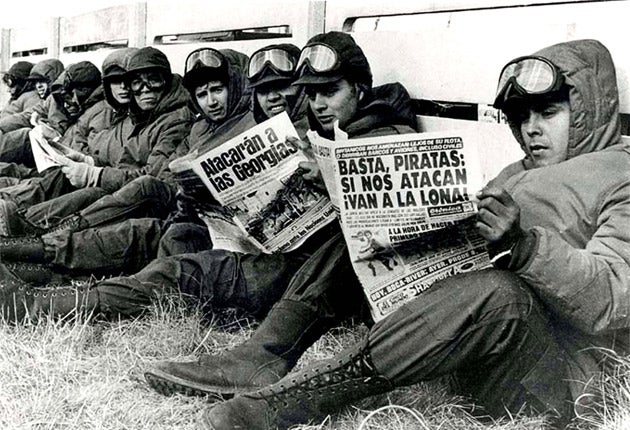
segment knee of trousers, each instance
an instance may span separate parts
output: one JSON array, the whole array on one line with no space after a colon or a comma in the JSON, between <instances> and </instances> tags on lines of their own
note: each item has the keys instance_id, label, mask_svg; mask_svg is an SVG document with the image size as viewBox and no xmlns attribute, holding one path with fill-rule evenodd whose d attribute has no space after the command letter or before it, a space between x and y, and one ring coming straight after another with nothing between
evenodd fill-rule
<instances>
[{"instance_id":1,"label":"knee of trousers","mask_svg":"<svg viewBox=\"0 0 630 430\"><path fill-rule=\"evenodd\" d=\"M457 275L438 282L418 297L402 306L396 311L376 324L371 330L369 336L370 349L376 368L398 384L405 385L451 373L483 356L503 355L505 351L515 348L522 341L521 333L532 333L533 338L546 333L545 325L546 320L540 311L541 306L524 282L512 273L492 269Z\"/></svg>"},{"instance_id":2,"label":"knee of trousers","mask_svg":"<svg viewBox=\"0 0 630 430\"><path fill-rule=\"evenodd\" d=\"M139 281L132 277L120 277L108 279L97 284L92 288L98 293L99 311L111 317L124 317L131 318L142 314L152 303L152 296L143 286Z\"/></svg>"},{"instance_id":3,"label":"knee of trousers","mask_svg":"<svg viewBox=\"0 0 630 430\"><path fill-rule=\"evenodd\" d=\"M477 309L489 316L495 314L502 319L527 319L533 310L539 311L537 301L527 284L512 272L493 269L487 269L458 275L438 282L434 287L430 288L426 300L434 295L444 295L451 296L452 303L468 309ZM418 300L424 300L421 295Z\"/></svg>"},{"instance_id":4,"label":"knee of trousers","mask_svg":"<svg viewBox=\"0 0 630 430\"><path fill-rule=\"evenodd\" d=\"M172 187L164 182L152 176L145 175L133 180L114 193L114 196L121 198L130 198L139 199L137 198L154 199L164 201L170 200L174 195L174 191Z\"/></svg>"}]
</instances>

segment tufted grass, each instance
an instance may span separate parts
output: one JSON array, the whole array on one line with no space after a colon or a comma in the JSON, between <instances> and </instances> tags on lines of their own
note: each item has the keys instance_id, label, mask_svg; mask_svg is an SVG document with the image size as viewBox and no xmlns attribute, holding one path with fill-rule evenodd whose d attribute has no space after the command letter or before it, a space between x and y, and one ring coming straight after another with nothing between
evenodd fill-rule
<instances>
[{"instance_id":1,"label":"tufted grass","mask_svg":"<svg viewBox=\"0 0 630 430\"><path fill-rule=\"evenodd\" d=\"M54 429L109 430L130 430L195 429L198 416L209 404L207 399L181 396L165 397L153 391L144 381L143 370L153 362L166 359L189 359L202 352L214 353L233 347L251 335L254 323L233 312L225 312L210 322L204 321L198 312L192 312L172 303L155 307L142 319L111 322L89 322L79 317L59 321L43 319L36 323L11 326L0 322L0 428L8 430ZM402 389L358 403L317 425L297 427L302 430L328 429L459 430L528 430L544 428L544 417L510 417L497 422L479 422L466 413L464 401L449 394L444 384L437 381ZM599 381L606 389L606 400L596 414L576 422L575 427L582 429L618 430L630 428L630 360L618 359L617 375ZM343 327L330 332L308 350L297 366L303 366L314 360L328 358L361 337L366 329L362 326L353 328ZM377 410L376 414L368 418L369 412Z\"/></svg>"}]
</instances>

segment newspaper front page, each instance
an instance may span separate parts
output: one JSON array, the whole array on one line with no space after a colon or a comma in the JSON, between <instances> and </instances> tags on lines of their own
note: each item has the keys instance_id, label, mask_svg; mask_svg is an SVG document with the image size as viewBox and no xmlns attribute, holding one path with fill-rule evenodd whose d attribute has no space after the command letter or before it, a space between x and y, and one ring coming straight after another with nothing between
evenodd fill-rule
<instances>
[{"instance_id":1,"label":"newspaper front page","mask_svg":"<svg viewBox=\"0 0 630 430\"><path fill-rule=\"evenodd\" d=\"M191 161L192 169L201 179L223 209L223 214L209 213L202 217L208 226L215 246L219 246L214 238L222 239L222 249L253 253L245 242L250 242L261 252L268 253L289 251L296 248L320 228L335 219L335 212L327 195L303 179L299 163L308 159L294 144L286 140L287 136L299 137L287 114L283 113L257 125L244 133Z\"/></svg>"},{"instance_id":2,"label":"newspaper front page","mask_svg":"<svg viewBox=\"0 0 630 430\"><path fill-rule=\"evenodd\" d=\"M457 273L480 269L489 265L484 239L477 233L475 226L476 205L474 197L484 184L478 156L479 134L468 130L459 130L454 132L422 133L361 139L329 141L313 133L308 134L332 200L338 206L342 228L354 269L365 291L375 321L381 320L404 303L421 294L434 282Z\"/></svg>"}]
</instances>

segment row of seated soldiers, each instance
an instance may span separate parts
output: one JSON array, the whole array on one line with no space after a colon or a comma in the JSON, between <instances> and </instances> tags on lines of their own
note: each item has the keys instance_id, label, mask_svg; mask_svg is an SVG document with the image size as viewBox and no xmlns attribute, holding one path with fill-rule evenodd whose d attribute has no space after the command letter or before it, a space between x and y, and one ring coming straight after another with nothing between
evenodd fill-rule
<instances>
[{"instance_id":1,"label":"row of seated soldiers","mask_svg":"<svg viewBox=\"0 0 630 430\"><path fill-rule=\"evenodd\" d=\"M200 419L204 429L279 429L321 418L356 399L448 375L455 391L473 400L475 412L492 416L519 413L546 413L551 427L560 428L575 416L593 410L598 394L591 382L608 369L607 352L630 353L630 148L621 140L615 68L609 51L595 39L564 42L512 60L501 71L494 106L504 111L525 158L508 166L478 194L475 227L486 242L493 268L449 276L374 325L337 221L328 224L291 252L251 255L214 248L201 215L217 208L206 187L189 172L176 169L276 114L287 112L300 136L286 140L309 154L306 129L333 140L336 125L353 138L412 133L418 128L408 92L398 82L375 87L367 57L348 33L331 32L313 36L301 50L290 44L269 45L248 56L229 49L198 48L187 56L184 77L173 74L167 57L155 47L119 49L106 58L101 71L88 61L71 65L50 82L50 94L26 109L0 118L0 157L3 186L0 191L0 311L4 320L13 323L82 311L108 318L139 316L158 298L178 292L211 314L218 307L236 307L264 320L246 342L220 355L204 354L192 362L166 361L152 365L144 374L150 386L163 393L202 394L229 400L209 407ZM303 352L328 330L351 317L371 327L363 340L327 361L290 374ZM58 165L38 172L30 140L41 138L66 148ZM303 181L324 190L317 163L305 161L300 164ZM105 274L104 280L70 284L71 279Z\"/></svg>"}]
</instances>

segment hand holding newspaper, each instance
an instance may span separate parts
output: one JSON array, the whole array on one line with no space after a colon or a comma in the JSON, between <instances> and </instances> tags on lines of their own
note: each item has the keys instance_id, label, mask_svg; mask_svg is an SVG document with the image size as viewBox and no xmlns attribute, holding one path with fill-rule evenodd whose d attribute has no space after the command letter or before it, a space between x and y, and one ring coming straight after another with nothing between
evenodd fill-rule
<instances>
[{"instance_id":1,"label":"hand holding newspaper","mask_svg":"<svg viewBox=\"0 0 630 430\"><path fill-rule=\"evenodd\" d=\"M308 136L316 156L332 201L339 211L342 228L353 266L368 298L375 321L380 320L406 302L423 293L435 281L462 272L479 269L490 265L484 242L475 227L476 204L473 198L484 184L477 149L481 136L473 130L458 130L450 132L411 134L348 140L342 136L334 141L327 140L310 131Z\"/></svg>"},{"instance_id":2,"label":"hand holding newspaper","mask_svg":"<svg viewBox=\"0 0 630 430\"><path fill-rule=\"evenodd\" d=\"M38 172L42 172L50 167L67 165L71 161L68 155L75 151L67 147L44 137L47 135L45 127L51 128L45 124L39 124L30 131L29 135L32 151Z\"/></svg>"},{"instance_id":3,"label":"hand holding newspaper","mask_svg":"<svg viewBox=\"0 0 630 430\"><path fill-rule=\"evenodd\" d=\"M336 218L334 210L326 193L304 180L299 164L307 159L292 139L286 136L299 137L287 114L283 113L255 126L218 147L200 155L192 155L170 165L179 181L189 181L190 177L185 170L190 167L202 181L222 208L220 212L200 214L208 227L213 244L217 248L249 253L259 253L286 252L296 248L319 229Z\"/></svg>"}]
</instances>

